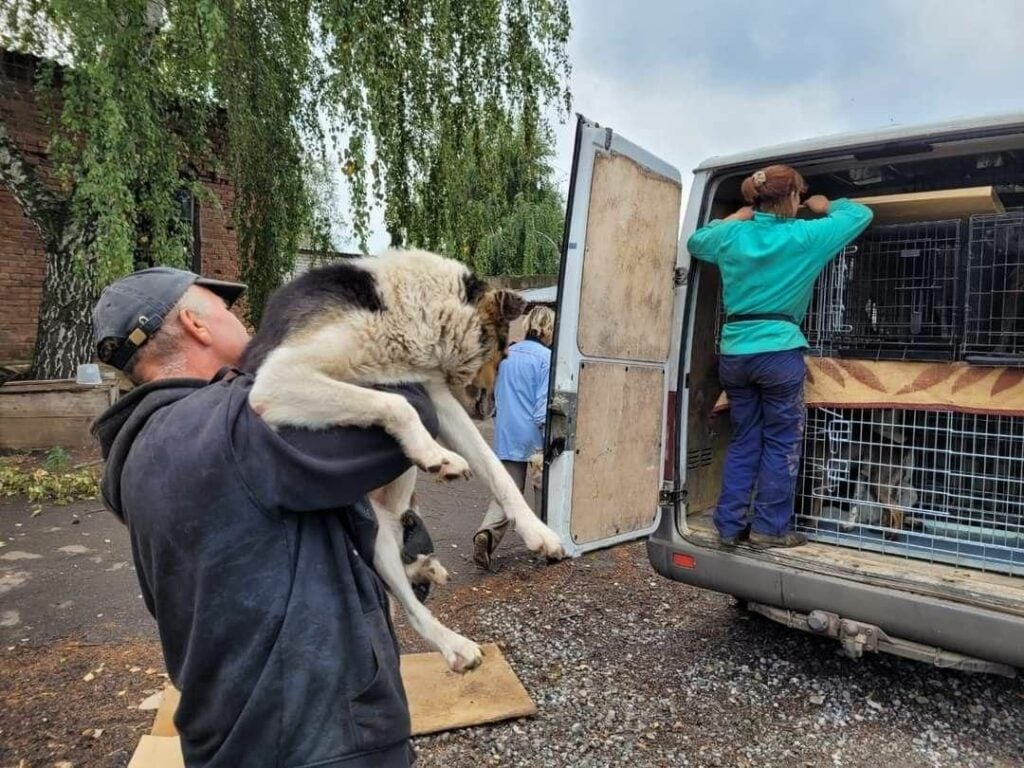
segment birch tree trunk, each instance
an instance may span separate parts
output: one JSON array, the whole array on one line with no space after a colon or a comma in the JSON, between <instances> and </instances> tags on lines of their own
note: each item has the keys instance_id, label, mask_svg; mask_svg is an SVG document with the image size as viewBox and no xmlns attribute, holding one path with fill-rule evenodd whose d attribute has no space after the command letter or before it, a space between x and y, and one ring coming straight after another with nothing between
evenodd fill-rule
<instances>
[{"instance_id":1,"label":"birch tree trunk","mask_svg":"<svg viewBox=\"0 0 1024 768\"><path fill-rule=\"evenodd\" d=\"M70 225L66 203L44 185L37 171L27 160L11 138L5 125L0 121L0 180L19 204L24 214L37 230L44 245L46 263L43 292L30 376L41 379L74 378L78 365L92 360L91 310L97 296L91 271L91 259L75 258L77 254L87 254L90 243L87 228Z\"/></svg>"},{"instance_id":2,"label":"birch tree trunk","mask_svg":"<svg viewBox=\"0 0 1024 768\"><path fill-rule=\"evenodd\" d=\"M93 358L91 311L98 297L92 276L81 261L76 264L73 250L47 248L46 265L42 302L40 308L32 366L32 377L40 379L74 378L79 364L90 362Z\"/></svg>"}]
</instances>

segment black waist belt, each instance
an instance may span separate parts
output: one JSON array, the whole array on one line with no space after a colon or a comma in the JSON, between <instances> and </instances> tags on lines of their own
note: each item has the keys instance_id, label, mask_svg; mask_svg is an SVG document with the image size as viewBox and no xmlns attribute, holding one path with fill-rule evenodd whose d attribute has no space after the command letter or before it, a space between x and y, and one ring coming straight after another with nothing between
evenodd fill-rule
<instances>
[{"instance_id":1,"label":"black waist belt","mask_svg":"<svg viewBox=\"0 0 1024 768\"><path fill-rule=\"evenodd\" d=\"M726 323L744 322L753 321L781 321L790 323L799 326L800 322L794 317L790 315L778 313L753 313L751 314L734 314L726 316Z\"/></svg>"}]
</instances>

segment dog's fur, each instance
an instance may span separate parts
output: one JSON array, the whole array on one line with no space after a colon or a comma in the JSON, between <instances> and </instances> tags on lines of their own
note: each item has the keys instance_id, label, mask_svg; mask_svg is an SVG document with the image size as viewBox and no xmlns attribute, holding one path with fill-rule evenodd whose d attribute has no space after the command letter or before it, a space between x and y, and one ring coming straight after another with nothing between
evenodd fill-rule
<instances>
[{"instance_id":1,"label":"dog's fur","mask_svg":"<svg viewBox=\"0 0 1024 768\"><path fill-rule=\"evenodd\" d=\"M532 454L528 462L528 476L531 482L532 487L536 490L541 490L543 486L544 456L542 452L537 452Z\"/></svg>"},{"instance_id":2,"label":"dog's fur","mask_svg":"<svg viewBox=\"0 0 1024 768\"><path fill-rule=\"evenodd\" d=\"M267 304L260 329L246 350L241 367L256 374L250 397L251 406L271 425L321 428L331 425L380 426L394 436L414 465L446 480L480 474L527 547L554 560L565 556L558 536L535 516L522 494L472 422L461 395L469 385L481 386L480 374L499 361L506 345L509 322L526 310L525 302L514 292L493 289L461 263L423 251L406 250L348 260L307 272L275 293ZM369 496L380 523L373 565L406 612L414 629L442 653L452 670L466 670L479 664L482 658L478 645L444 627L416 598L401 558L401 515L410 507L416 476L415 467ZM441 438L459 453L444 448L433 439L408 401L399 395L369 387L417 382L424 386L437 410Z\"/></svg>"},{"instance_id":3,"label":"dog's fur","mask_svg":"<svg viewBox=\"0 0 1024 768\"><path fill-rule=\"evenodd\" d=\"M839 457L848 462L852 470L847 492L837 494L849 500L845 510L817 494L813 499L810 513L817 518L838 520L840 529L848 531L859 525L865 525L884 528L884 538L892 540L898 539L901 531L914 523L906 517L906 509L915 509L921 497L913 482L913 474L916 468L916 454L890 412L875 409L865 423L856 424L851 440L844 443Z\"/></svg>"},{"instance_id":4,"label":"dog's fur","mask_svg":"<svg viewBox=\"0 0 1024 768\"><path fill-rule=\"evenodd\" d=\"M850 516L856 523L885 527L884 537L891 540L899 539L899 532L905 528L905 510L916 508L919 495L913 484L912 476L915 468L915 455L913 449L897 443L860 445L856 458L858 469L857 479L853 496L855 503L851 505Z\"/></svg>"},{"instance_id":5,"label":"dog's fur","mask_svg":"<svg viewBox=\"0 0 1024 768\"><path fill-rule=\"evenodd\" d=\"M501 352L500 357L488 359L481 368L473 384L465 389L466 399L465 406L472 416L477 419L482 420L494 415L495 403L494 389L500 364L507 356L507 341Z\"/></svg>"},{"instance_id":6,"label":"dog's fur","mask_svg":"<svg viewBox=\"0 0 1024 768\"><path fill-rule=\"evenodd\" d=\"M429 593L431 584L443 585L447 583L448 573L436 556L433 542L425 523L419 515L414 493L409 507L400 517L402 533L401 555L407 577L417 598L424 603Z\"/></svg>"}]
</instances>

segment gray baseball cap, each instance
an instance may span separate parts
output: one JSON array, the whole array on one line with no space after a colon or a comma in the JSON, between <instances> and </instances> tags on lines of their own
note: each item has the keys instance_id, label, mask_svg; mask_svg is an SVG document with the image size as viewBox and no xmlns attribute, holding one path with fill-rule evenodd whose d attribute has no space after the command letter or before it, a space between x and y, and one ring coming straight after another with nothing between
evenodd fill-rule
<instances>
[{"instance_id":1,"label":"gray baseball cap","mask_svg":"<svg viewBox=\"0 0 1024 768\"><path fill-rule=\"evenodd\" d=\"M167 267L154 267L133 273L111 284L104 289L93 311L93 339L96 346L106 339L114 339L121 343L111 353L108 349L106 363L122 370L136 350L148 341L160 328L168 314L190 286L199 285L220 296L230 305L239 298L246 288L243 284L203 277L189 271Z\"/></svg>"}]
</instances>

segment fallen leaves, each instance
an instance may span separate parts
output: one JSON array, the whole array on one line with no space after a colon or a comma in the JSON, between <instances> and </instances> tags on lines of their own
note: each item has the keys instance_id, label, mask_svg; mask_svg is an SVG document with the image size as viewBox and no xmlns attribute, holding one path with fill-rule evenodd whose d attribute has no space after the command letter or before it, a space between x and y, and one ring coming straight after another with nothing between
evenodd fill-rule
<instances>
[{"instance_id":1,"label":"fallen leaves","mask_svg":"<svg viewBox=\"0 0 1024 768\"><path fill-rule=\"evenodd\" d=\"M105 663L106 662L102 663L94 670L89 671L82 679L86 682L92 682L105 669Z\"/></svg>"}]
</instances>

